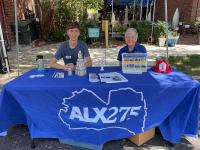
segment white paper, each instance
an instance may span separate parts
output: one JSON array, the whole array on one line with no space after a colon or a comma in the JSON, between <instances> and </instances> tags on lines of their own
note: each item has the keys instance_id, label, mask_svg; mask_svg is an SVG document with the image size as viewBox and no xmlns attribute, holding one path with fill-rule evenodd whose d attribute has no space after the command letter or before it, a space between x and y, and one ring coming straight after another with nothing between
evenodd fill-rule
<instances>
[{"instance_id":1,"label":"white paper","mask_svg":"<svg viewBox=\"0 0 200 150\"><path fill-rule=\"evenodd\" d=\"M1 131L0 136L2 136L2 137L7 135L7 131L3 132L2 133Z\"/></svg>"},{"instance_id":2,"label":"white paper","mask_svg":"<svg viewBox=\"0 0 200 150\"><path fill-rule=\"evenodd\" d=\"M115 83L128 82L128 80L121 74L117 72L111 72L107 73L100 73L99 75L101 82L110 83Z\"/></svg>"},{"instance_id":3,"label":"white paper","mask_svg":"<svg viewBox=\"0 0 200 150\"><path fill-rule=\"evenodd\" d=\"M43 74L38 74L34 75L30 75L29 78L33 79L31 78L38 78L46 76Z\"/></svg>"}]
</instances>

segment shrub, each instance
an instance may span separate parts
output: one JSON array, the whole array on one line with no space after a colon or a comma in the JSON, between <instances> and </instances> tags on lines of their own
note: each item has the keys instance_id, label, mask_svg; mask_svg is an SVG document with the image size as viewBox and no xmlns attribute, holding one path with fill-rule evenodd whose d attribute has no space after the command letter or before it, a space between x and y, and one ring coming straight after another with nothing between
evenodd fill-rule
<instances>
[{"instance_id":1,"label":"shrub","mask_svg":"<svg viewBox=\"0 0 200 150\"><path fill-rule=\"evenodd\" d=\"M127 27L126 25L120 24L115 24L113 27L113 31L121 33L124 33L126 31Z\"/></svg>"},{"instance_id":2,"label":"shrub","mask_svg":"<svg viewBox=\"0 0 200 150\"><path fill-rule=\"evenodd\" d=\"M50 40L57 42L64 41L66 39L64 31L56 30L58 31L53 31L50 35Z\"/></svg>"},{"instance_id":3,"label":"shrub","mask_svg":"<svg viewBox=\"0 0 200 150\"><path fill-rule=\"evenodd\" d=\"M153 35L155 39L157 39L161 36L160 35L165 33L166 23L163 21L157 21L154 25L154 31Z\"/></svg>"},{"instance_id":4,"label":"shrub","mask_svg":"<svg viewBox=\"0 0 200 150\"><path fill-rule=\"evenodd\" d=\"M150 37L151 33L151 22L144 21L140 22L135 22L133 21L129 23L129 27L134 28L137 30L138 34L138 41L142 42L146 42L148 41L148 37Z\"/></svg>"},{"instance_id":5,"label":"shrub","mask_svg":"<svg viewBox=\"0 0 200 150\"><path fill-rule=\"evenodd\" d=\"M129 27L134 28L136 28L138 32L138 40L141 42L147 42L149 37L151 36L152 26L152 22L147 21L137 22L132 21L129 23ZM156 22L158 23L154 23L153 30L153 35L152 35L155 40L156 43L157 41L157 40L160 36L161 33L164 33L165 25L165 23L161 21Z\"/></svg>"}]
</instances>

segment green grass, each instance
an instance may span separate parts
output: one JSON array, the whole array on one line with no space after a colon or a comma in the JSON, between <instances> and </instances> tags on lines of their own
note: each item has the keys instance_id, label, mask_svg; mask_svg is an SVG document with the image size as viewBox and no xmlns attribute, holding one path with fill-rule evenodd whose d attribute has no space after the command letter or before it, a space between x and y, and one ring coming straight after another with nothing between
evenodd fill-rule
<instances>
[{"instance_id":1,"label":"green grass","mask_svg":"<svg viewBox=\"0 0 200 150\"><path fill-rule=\"evenodd\" d=\"M174 66L179 70L191 76L200 76L200 55L199 55L193 54L195 55L181 56L170 56L169 58L169 62L171 66Z\"/></svg>"}]
</instances>

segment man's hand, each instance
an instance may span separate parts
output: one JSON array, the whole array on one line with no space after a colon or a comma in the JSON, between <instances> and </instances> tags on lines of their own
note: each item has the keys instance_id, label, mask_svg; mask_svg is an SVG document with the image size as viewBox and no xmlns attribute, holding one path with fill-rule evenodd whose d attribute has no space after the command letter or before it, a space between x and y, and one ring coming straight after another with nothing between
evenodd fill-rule
<instances>
[{"instance_id":1,"label":"man's hand","mask_svg":"<svg viewBox=\"0 0 200 150\"><path fill-rule=\"evenodd\" d=\"M65 65L58 64L57 62L58 60L54 58L53 58L50 63L50 65L49 63L50 67L58 69L62 69L66 71L70 68L73 72L74 71L76 67L73 63L69 63Z\"/></svg>"},{"instance_id":2,"label":"man's hand","mask_svg":"<svg viewBox=\"0 0 200 150\"><path fill-rule=\"evenodd\" d=\"M68 63L70 64L66 64L64 67L64 70L66 71L70 68L73 72L75 69L75 65L72 63Z\"/></svg>"}]
</instances>

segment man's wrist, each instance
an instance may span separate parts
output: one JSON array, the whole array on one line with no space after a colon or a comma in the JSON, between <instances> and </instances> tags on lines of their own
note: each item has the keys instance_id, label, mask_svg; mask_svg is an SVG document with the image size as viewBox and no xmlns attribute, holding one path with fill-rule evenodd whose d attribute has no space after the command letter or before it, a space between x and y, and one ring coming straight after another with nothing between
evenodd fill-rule
<instances>
[{"instance_id":1,"label":"man's wrist","mask_svg":"<svg viewBox=\"0 0 200 150\"><path fill-rule=\"evenodd\" d=\"M66 71L68 68L69 67L65 65L61 68Z\"/></svg>"}]
</instances>

